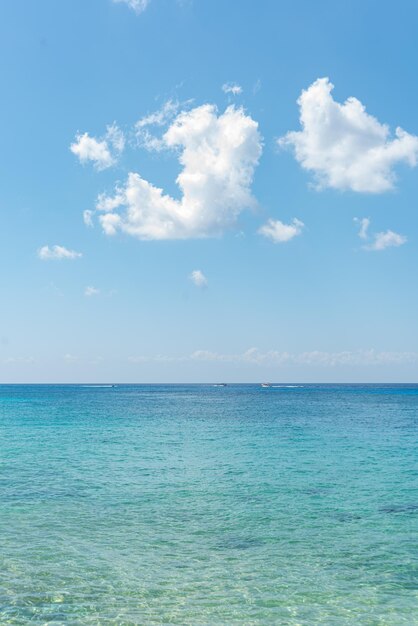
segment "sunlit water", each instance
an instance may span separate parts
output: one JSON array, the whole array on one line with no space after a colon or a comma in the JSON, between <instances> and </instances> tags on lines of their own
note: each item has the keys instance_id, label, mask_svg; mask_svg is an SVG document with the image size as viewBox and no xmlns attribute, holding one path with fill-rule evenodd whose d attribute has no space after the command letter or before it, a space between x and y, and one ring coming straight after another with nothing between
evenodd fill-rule
<instances>
[{"instance_id":1,"label":"sunlit water","mask_svg":"<svg viewBox=\"0 0 418 626\"><path fill-rule=\"evenodd\" d=\"M418 623L418 532L417 453L418 386L280 386L263 389L259 385L195 386L0 386L0 624L75 624L125 625L142 624L242 624L411 626Z\"/></svg>"}]
</instances>

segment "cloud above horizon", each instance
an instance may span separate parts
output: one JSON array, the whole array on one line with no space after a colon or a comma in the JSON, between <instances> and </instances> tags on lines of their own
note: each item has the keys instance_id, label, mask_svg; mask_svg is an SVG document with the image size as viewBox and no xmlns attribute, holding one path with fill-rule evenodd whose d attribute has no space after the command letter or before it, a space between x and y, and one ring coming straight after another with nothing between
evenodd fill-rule
<instances>
[{"instance_id":1,"label":"cloud above horizon","mask_svg":"<svg viewBox=\"0 0 418 626\"><path fill-rule=\"evenodd\" d=\"M88 132L82 134L77 133L75 142L70 145L71 152L77 156L82 164L92 162L96 170L101 171L115 165L125 146L125 138L123 133L114 122L112 125L108 126L104 137L98 139L90 136Z\"/></svg>"},{"instance_id":2,"label":"cloud above horizon","mask_svg":"<svg viewBox=\"0 0 418 626\"><path fill-rule=\"evenodd\" d=\"M46 245L41 247L38 251L38 257L42 260L72 260L82 257L82 253L67 249L63 246L57 245L50 246Z\"/></svg>"},{"instance_id":3,"label":"cloud above horizon","mask_svg":"<svg viewBox=\"0 0 418 626\"><path fill-rule=\"evenodd\" d=\"M152 357L140 356L131 356L128 360L133 363L156 362L160 363L183 362L206 362L236 364L275 367L302 366L330 367L359 366L382 366L418 363L418 352L402 352L378 351L374 349L363 350L331 352L316 350L297 353L285 352L274 350L261 351L256 348L251 348L241 353L227 354L205 350L197 350L187 356L172 356L160 354Z\"/></svg>"},{"instance_id":4,"label":"cloud above horizon","mask_svg":"<svg viewBox=\"0 0 418 626\"><path fill-rule=\"evenodd\" d=\"M240 108L230 106L220 115L215 105L206 104L181 113L176 117L162 137L163 148L177 151L178 159L182 169L176 180L182 194L180 199L174 198L143 178L138 173L130 172L125 183L116 187L114 195L100 194L96 206L104 233L112 235L119 231L144 240L185 239L218 236L235 223L239 215L244 209L254 207L256 203L251 191L254 172L262 151L262 142L257 123Z\"/></svg>"},{"instance_id":5,"label":"cloud above horizon","mask_svg":"<svg viewBox=\"0 0 418 626\"><path fill-rule=\"evenodd\" d=\"M275 243L283 243L288 241L301 234L305 224L300 220L295 217L290 224L285 224L279 220L269 219L266 224L265 224L258 229L258 233L269 239Z\"/></svg>"},{"instance_id":6,"label":"cloud above horizon","mask_svg":"<svg viewBox=\"0 0 418 626\"><path fill-rule=\"evenodd\" d=\"M328 78L320 78L302 92L297 102L300 109L301 131L290 131L278 140L279 146L292 148L296 159L303 168L313 173L318 189L329 188L359 192L380 193L393 189L396 178L394 167L401 162L413 167L417 166L418 150L418 137L410 134L398 126L395 130L395 138L392 137L388 126L366 112L364 105L356 97L350 97L342 104L334 100L331 93L334 87Z\"/></svg>"}]
</instances>

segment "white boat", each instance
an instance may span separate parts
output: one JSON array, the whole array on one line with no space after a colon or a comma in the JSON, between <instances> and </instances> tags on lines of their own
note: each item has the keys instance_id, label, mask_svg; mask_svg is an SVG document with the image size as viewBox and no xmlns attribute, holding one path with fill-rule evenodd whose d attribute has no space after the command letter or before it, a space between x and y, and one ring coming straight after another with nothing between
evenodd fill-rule
<instances>
[{"instance_id":1,"label":"white boat","mask_svg":"<svg viewBox=\"0 0 418 626\"><path fill-rule=\"evenodd\" d=\"M264 388L270 388L272 386L271 383L261 383L261 387Z\"/></svg>"}]
</instances>

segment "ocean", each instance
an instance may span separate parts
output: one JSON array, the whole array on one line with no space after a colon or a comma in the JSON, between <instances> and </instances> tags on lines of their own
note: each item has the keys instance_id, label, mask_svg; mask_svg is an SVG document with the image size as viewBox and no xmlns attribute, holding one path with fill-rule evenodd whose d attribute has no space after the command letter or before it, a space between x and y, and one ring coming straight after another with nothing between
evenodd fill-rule
<instances>
[{"instance_id":1,"label":"ocean","mask_svg":"<svg viewBox=\"0 0 418 626\"><path fill-rule=\"evenodd\" d=\"M0 624L68 625L225 624L307 626L323 625L390 626L418 624L418 522L417 461L418 385L275 385L266 389L256 385L119 385L115 387L79 385L4 385L0 387Z\"/></svg>"}]
</instances>

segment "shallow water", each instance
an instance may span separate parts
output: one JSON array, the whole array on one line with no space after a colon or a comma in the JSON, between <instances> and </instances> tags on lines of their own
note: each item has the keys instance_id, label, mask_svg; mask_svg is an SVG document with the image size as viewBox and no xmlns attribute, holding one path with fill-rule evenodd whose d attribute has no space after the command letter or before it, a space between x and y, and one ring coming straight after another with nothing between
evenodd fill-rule
<instances>
[{"instance_id":1,"label":"shallow water","mask_svg":"<svg viewBox=\"0 0 418 626\"><path fill-rule=\"evenodd\" d=\"M155 624L246 624L396 626L418 624L418 514L417 463L418 386L320 385L261 387L257 385L191 386L1 386L0 394L0 624L89 624L112 625Z\"/></svg>"}]
</instances>

